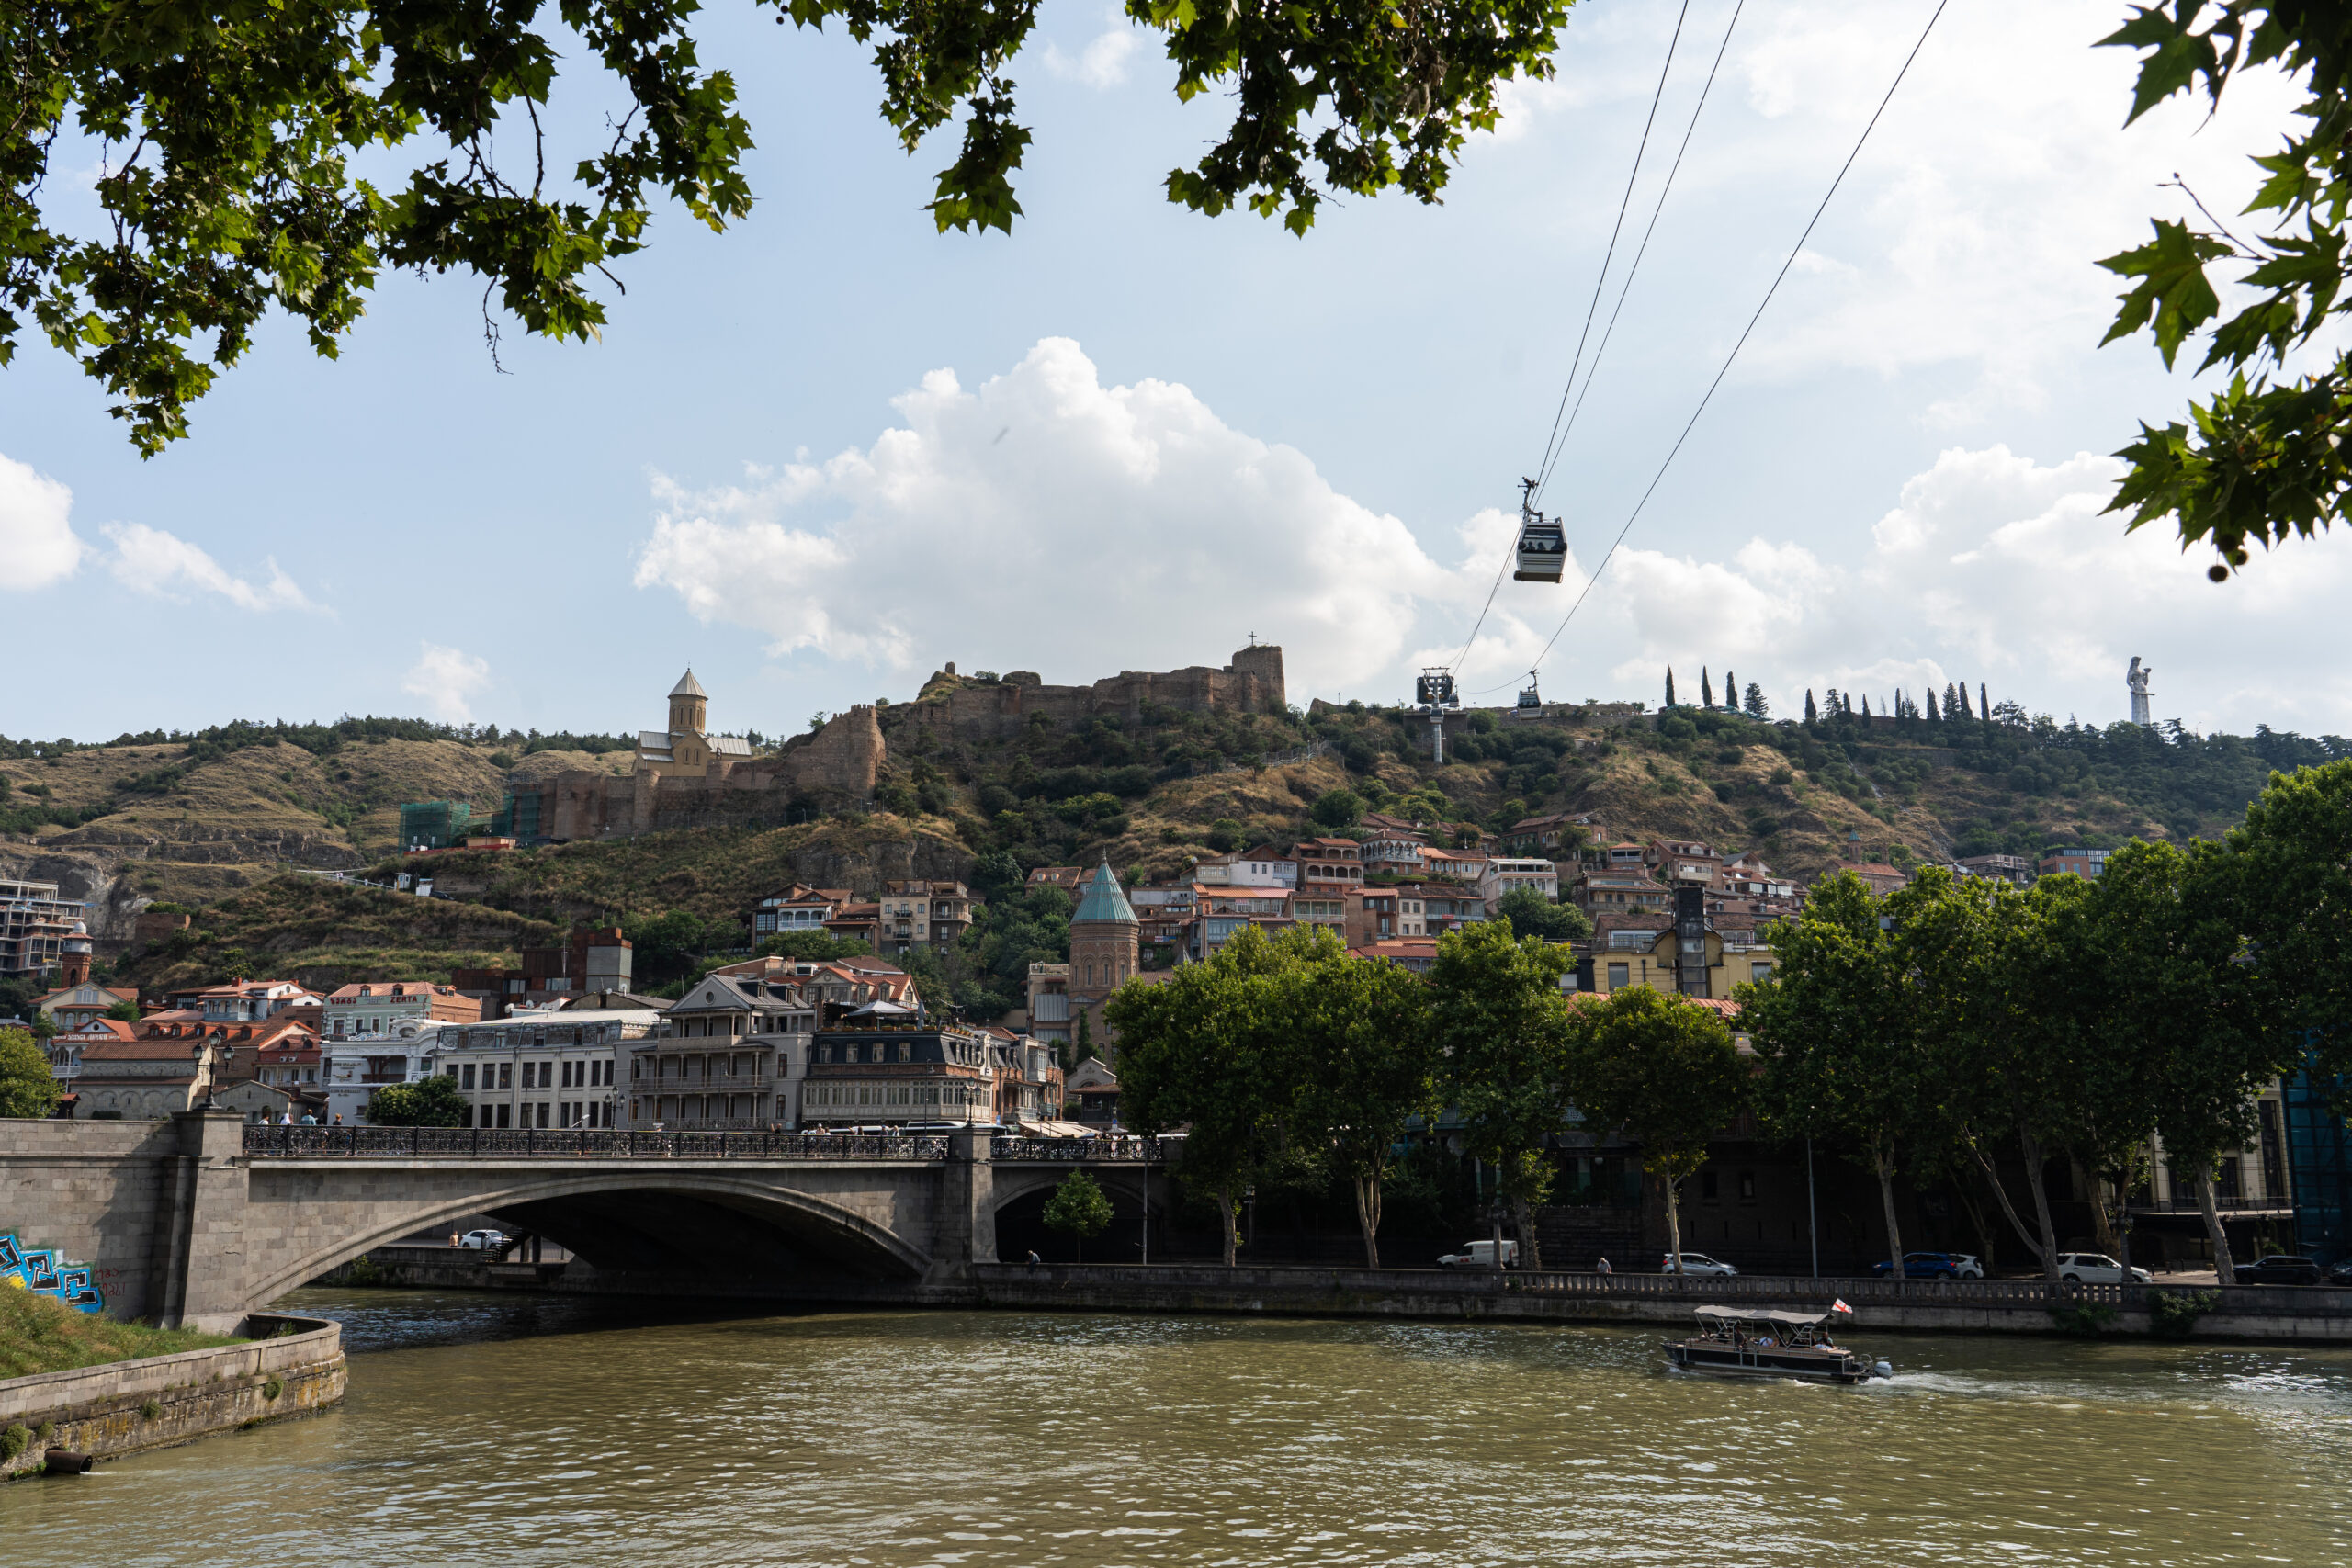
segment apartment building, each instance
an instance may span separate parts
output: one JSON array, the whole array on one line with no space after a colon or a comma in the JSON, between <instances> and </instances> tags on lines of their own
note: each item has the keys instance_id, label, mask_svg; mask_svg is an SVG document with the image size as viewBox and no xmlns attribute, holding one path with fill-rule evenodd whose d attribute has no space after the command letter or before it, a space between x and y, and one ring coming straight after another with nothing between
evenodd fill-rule
<instances>
[{"instance_id":1,"label":"apartment building","mask_svg":"<svg viewBox=\"0 0 2352 1568\"><path fill-rule=\"evenodd\" d=\"M1557 868L1550 859L1498 856L1487 859L1475 886L1489 915L1495 912L1502 897L1517 888L1529 888L1549 902L1557 902L1559 888Z\"/></svg>"},{"instance_id":2,"label":"apartment building","mask_svg":"<svg viewBox=\"0 0 2352 1568\"><path fill-rule=\"evenodd\" d=\"M625 1082L628 1086L627 1126L745 1131L795 1127L795 1088L806 1070L809 1039L818 1023L821 1006L797 979L713 973L664 1012L657 1031L628 1044ZM874 1001L865 1008L898 1005Z\"/></svg>"},{"instance_id":3,"label":"apartment building","mask_svg":"<svg viewBox=\"0 0 2352 1568\"><path fill-rule=\"evenodd\" d=\"M920 1011L879 1001L844 1016L815 1034L801 1095L802 1123L816 1128L939 1122L989 1123L996 1116L995 1069L989 1035L983 1032L930 1021Z\"/></svg>"},{"instance_id":4,"label":"apartment building","mask_svg":"<svg viewBox=\"0 0 2352 1568\"><path fill-rule=\"evenodd\" d=\"M86 936L86 903L62 897L58 882L0 877L0 976L35 977L62 970L68 939Z\"/></svg>"},{"instance_id":5,"label":"apartment building","mask_svg":"<svg viewBox=\"0 0 2352 1568\"><path fill-rule=\"evenodd\" d=\"M380 1088L421 1081L433 1074L442 1030L452 1026L436 1020L406 1015L394 1021L384 1033L327 1038L322 1043L322 1072L328 1101L329 1119L348 1125L366 1124L368 1103Z\"/></svg>"},{"instance_id":6,"label":"apartment building","mask_svg":"<svg viewBox=\"0 0 2352 1568\"><path fill-rule=\"evenodd\" d=\"M1127 897L1137 919L1138 967L1148 972L1171 968L1184 949L1187 930L1196 916L1196 894L1193 885L1178 885L1129 888Z\"/></svg>"},{"instance_id":7,"label":"apartment building","mask_svg":"<svg viewBox=\"0 0 2352 1568\"><path fill-rule=\"evenodd\" d=\"M517 1013L492 1022L452 1027L444 1032L436 1063L440 1075L454 1080L468 1104L467 1125L481 1128L607 1128L622 1125L620 1075L633 1047L657 1032L663 1015L654 1008L551 1008Z\"/></svg>"},{"instance_id":8,"label":"apartment building","mask_svg":"<svg viewBox=\"0 0 2352 1568\"><path fill-rule=\"evenodd\" d=\"M1650 877L1670 888L1696 886L1710 889L1718 886L1724 863L1722 857L1704 842L1655 839L1643 845L1642 863Z\"/></svg>"},{"instance_id":9,"label":"apartment building","mask_svg":"<svg viewBox=\"0 0 2352 1568\"><path fill-rule=\"evenodd\" d=\"M1601 821L1598 815L1557 813L1522 818L1500 836L1499 847L1505 853L1515 856L1540 857L1556 862L1574 860L1586 844L1602 834Z\"/></svg>"},{"instance_id":10,"label":"apartment building","mask_svg":"<svg viewBox=\"0 0 2352 1568\"><path fill-rule=\"evenodd\" d=\"M1200 859L1193 863L1193 884L1204 888L1247 888L1293 890L1299 884L1298 862L1271 845L1262 845L1247 851Z\"/></svg>"},{"instance_id":11,"label":"apartment building","mask_svg":"<svg viewBox=\"0 0 2352 1568\"><path fill-rule=\"evenodd\" d=\"M1418 880L1426 874L1429 840L1427 834L1405 829L1383 829L1374 830L1361 845L1363 870L1366 876L1394 876Z\"/></svg>"},{"instance_id":12,"label":"apartment building","mask_svg":"<svg viewBox=\"0 0 2352 1568\"><path fill-rule=\"evenodd\" d=\"M2071 874L2088 878L2100 877L2111 852L2101 849L2077 848L2055 849L2041 860L2037 869L2041 875Z\"/></svg>"},{"instance_id":13,"label":"apartment building","mask_svg":"<svg viewBox=\"0 0 2352 1568\"><path fill-rule=\"evenodd\" d=\"M1296 867L1296 886L1302 891L1343 894L1362 886L1363 872L1362 847L1356 840L1338 838L1318 838L1299 842L1293 847L1291 857Z\"/></svg>"},{"instance_id":14,"label":"apartment building","mask_svg":"<svg viewBox=\"0 0 2352 1568\"><path fill-rule=\"evenodd\" d=\"M482 1017L483 1002L449 986L425 982L364 982L344 986L326 997L326 1036L336 1041L380 1038L391 1035L401 1022L478 1023Z\"/></svg>"},{"instance_id":15,"label":"apartment building","mask_svg":"<svg viewBox=\"0 0 2352 1568\"><path fill-rule=\"evenodd\" d=\"M973 924L974 899L961 882L932 880L885 881L877 903L879 942L876 943L876 952L901 955L913 946L949 947Z\"/></svg>"}]
</instances>

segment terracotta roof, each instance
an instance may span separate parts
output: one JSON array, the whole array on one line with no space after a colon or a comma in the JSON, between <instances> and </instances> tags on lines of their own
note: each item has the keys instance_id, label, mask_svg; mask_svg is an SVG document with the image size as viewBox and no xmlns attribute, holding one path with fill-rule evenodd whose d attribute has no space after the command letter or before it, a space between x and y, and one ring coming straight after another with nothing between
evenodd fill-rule
<instances>
[{"instance_id":1,"label":"terracotta roof","mask_svg":"<svg viewBox=\"0 0 2352 1568\"><path fill-rule=\"evenodd\" d=\"M113 1061L197 1060L205 1047L205 1041L196 1037L168 1038L143 1037L139 1039L96 1041L85 1047L82 1055L85 1063Z\"/></svg>"},{"instance_id":2,"label":"terracotta roof","mask_svg":"<svg viewBox=\"0 0 2352 1568\"><path fill-rule=\"evenodd\" d=\"M130 1040L138 1038L134 1026L124 1021L102 1018L91 1019L62 1037L77 1040L105 1038Z\"/></svg>"}]
</instances>

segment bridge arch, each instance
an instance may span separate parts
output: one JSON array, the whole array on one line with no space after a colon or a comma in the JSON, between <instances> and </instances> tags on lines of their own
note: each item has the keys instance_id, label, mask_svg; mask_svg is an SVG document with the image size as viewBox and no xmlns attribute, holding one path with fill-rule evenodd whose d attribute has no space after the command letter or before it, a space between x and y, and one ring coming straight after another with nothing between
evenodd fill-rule
<instances>
[{"instance_id":1,"label":"bridge arch","mask_svg":"<svg viewBox=\"0 0 2352 1568\"><path fill-rule=\"evenodd\" d=\"M1086 1169L1114 1204L1114 1222L1102 1237L1083 1245L1082 1255L1089 1261L1136 1261L1144 1255L1143 1229L1149 1223L1155 1238L1150 1252L1156 1257L1173 1191L1165 1169L1148 1171L1140 1162L1089 1161L1080 1162L998 1163L994 1168L990 1196L998 1261L1020 1261L1032 1247L1049 1261L1071 1261L1061 1254L1068 1238L1057 1239L1042 1229L1042 1210L1051 1194L1077 1168Z\"/></svg>"},{"instance_id":2,"label":"bridge arch","mask_svg":"<svg viewBox=\"0 0 2352 1568\"><path fill-rule=\"evenodd\" d=\"M861 1273L920 1280L932 1264L929 1253L894 1229L822 1194L799 1190L776 1176L750 1172L604 1167L505 1182L439 1183L441 1190L402 1203L378 1191L365 1201L326 1201L313 1210L313 1224L286 1228L287 1244L271 1250L248 1275L244 1306L250 1311L389 1242L475 1214L544 1213L551 1210L594 1214L600 1201L639 1196L660 1200L693 1200L730 1212ZM597 1252L541 1222L534 1226L594 1262ZM325 1194L288 1192L288 1203L314 1202Z\"/></svg>"}]
</instances>

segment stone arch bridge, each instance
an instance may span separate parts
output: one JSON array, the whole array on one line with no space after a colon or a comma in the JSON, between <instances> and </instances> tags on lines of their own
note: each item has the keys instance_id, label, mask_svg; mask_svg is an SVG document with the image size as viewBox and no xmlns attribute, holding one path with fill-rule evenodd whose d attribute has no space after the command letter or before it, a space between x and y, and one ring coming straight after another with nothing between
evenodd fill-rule
<instances>
[{"instance_id":1,"label":"stone arch bridge","mask_svg":"<svg viewBox=\"0 0 2352 1568\"><path fill-rule=\"evenodd\" d=\"M577 1257L566 1284L611 1292L953 1303L974 1298L972 1266L998 1260L998 1215L1034 1201L1078 1164L1088 1168L1124 1212L1153 1213L1166 1191L1152 1178L1172 1150L1139 1139L1077 1145L970 1134L910 1137L248 1126L226 1112L188 1111L160 1122L0 1122L0 1230L92 1267L110 1313L225 1330L253 1310L382 1244L481 1213L561 1245Z\"/></svg>"}]
</instances>

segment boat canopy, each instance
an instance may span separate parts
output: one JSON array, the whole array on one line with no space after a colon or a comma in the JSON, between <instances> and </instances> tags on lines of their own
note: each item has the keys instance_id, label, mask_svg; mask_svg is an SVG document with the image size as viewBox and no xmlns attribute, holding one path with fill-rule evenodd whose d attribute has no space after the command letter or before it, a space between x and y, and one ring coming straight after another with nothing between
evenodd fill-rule
<instances>
[{"instance_id":1,"label":"boat canopy","mask_svg":"<svg viewBox=\"0 0 2352 1568\"><path fill-rule=\"evenodd\" d=\"M1839 1315L1830 1310L1812 1313L1758 1308L1741 1308L1710 1305L1695 1308L1696 1316L1708 1323L1767 1323L1784 1328L1816 1326Z\"/></svg>"}]
</instances>

